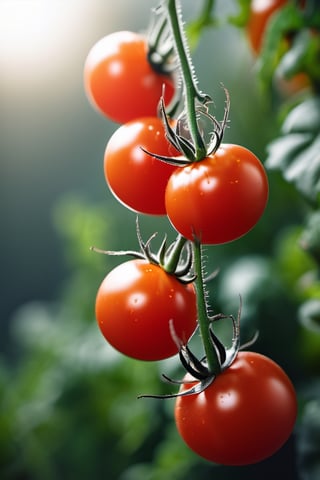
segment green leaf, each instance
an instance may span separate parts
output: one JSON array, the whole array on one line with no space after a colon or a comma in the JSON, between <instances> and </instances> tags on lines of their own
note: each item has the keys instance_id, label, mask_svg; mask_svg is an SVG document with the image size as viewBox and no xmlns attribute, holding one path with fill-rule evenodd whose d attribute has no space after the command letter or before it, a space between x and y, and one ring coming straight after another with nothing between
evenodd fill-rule
<instances>
[{"instance_id":1,"label":"green leaf","mask_svg":"<svg viewBox=\"0 0 320 480\"><path fill-rule=\"evenodd\" d=\"M311 97L306 100L298 105L290 112L282 126L283 133L305 132L319 133L320 127L320 97Z\"/></svg>"},{"instance_id":2,"label":"green leaf","mask_svg":"<svg viewBox=\"0 0 320 480\"><path fill-rule=\"evenodd\" d=\"M309 51L311 44L312 35L308 29L303 29L294 36L291 47L286 54L285 53L281 59L277 68L277 75L286 78L290 78L295 74L299 72L307 70L307 61L309 57Z\"/></svg>"},{"instance_id":3,"label":"green leaf","mask_svg":"<svg viewBox=\"0 0 320 480\"><path fill-rule=\"evenodd\" d=\"M289 113L282 126L282 136L269 144L268 149L268 155L265 166L271 170L276 169L281 170L286 181L293 183L300 193L313 204L317 204L320 197L320 97L312 97L292 109Z\"/></svg>"}]
</instances>

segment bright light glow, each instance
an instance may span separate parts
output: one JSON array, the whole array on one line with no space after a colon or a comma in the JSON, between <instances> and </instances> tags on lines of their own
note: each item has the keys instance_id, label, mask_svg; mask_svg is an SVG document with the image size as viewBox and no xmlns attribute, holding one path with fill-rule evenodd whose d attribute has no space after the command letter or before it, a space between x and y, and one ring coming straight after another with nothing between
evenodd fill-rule
<instances>
[{"instance_id":1,"label":"bright light glow","mask_svg":"<svg viewBox=\"0 0 320 480\"><path fill-rule=\"evenodd\" d=\"M88 4L80 0L76 2L72 0L65 1L59 0L0 0L0 67L2 80L9 82L20 82L28 79L32 80L57 76L57 68L64 67L69 55L78 48L79 40L81 36L80 29L84 21Z\"/></svg>"},{"instance_id":2,"label":"bright light glow","mask_svg":"<svg viewBox=\"0 0 320 480\"><path fill-rule=\"evenodd\" d=\"M8 1L0 2L0 55L1 61L14 61L14 55L18 55L21 61L27 61L40 55L43 57L57 37L59 38L59 31L57 21L59 18L58 14L57 3L47 0L35 1L21 0L23 1L12 0Z\"/></svg>"}]
</instances>

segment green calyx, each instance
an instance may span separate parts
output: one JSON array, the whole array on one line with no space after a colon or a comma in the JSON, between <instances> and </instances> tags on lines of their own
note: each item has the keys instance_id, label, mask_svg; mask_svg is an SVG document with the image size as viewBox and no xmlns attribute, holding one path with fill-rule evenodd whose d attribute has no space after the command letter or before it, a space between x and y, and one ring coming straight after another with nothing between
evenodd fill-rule
<instances>
[{"instance_id":1,"label":"green calyx","mask_svg":"<svg viewBox=\"0 0 320 480\"><path fill-rule=\"evenodd\" d=\"M174 276L182 283L188 284L194 282L195 278L195 275L193 271L193 256L191 242L186 239L182 236L178 235L176 240L168 246L167 243L167 237L164 238L158 250L154 253L151 249L151 242L156 237L157 233L152 234L147 241L143 240L141 235L138 218L137 216L136 223L136 230L140 251L130 250L121 250L117 251L105 250L94 247L90 249L98 253L114 256L131 256L135 258L142 259L160 267L167 273Z\"/></svg>"}]
</instances>

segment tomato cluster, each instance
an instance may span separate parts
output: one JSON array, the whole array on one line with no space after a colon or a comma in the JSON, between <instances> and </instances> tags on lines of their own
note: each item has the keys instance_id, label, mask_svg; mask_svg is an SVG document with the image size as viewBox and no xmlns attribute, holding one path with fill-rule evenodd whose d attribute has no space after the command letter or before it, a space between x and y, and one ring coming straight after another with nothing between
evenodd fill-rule
<instances>
[{"instance_id":1,"label":"tomato cluster","mask_svg":"<svg viewBox=\"0 0 320 480\"><path fill-rule=\"evenodd\" d=\"M103 336L118 351L132 358L148 361L162 360L178 354L189 372L183 381L175 404L175 419L178 431L190 448L206 459L223 464L238 465L257 462L273 454L288 438L293 428L297 407L293 386L281 368L269 359L257 353L239 352L238 338L235 338L236 351L228 365L226 352L212 332L211 319L207 315L209 343L219 352L220 371L212 372L206 360L197 361L186 345L200 322L199 297L206 297L201 278L193 273L193 261L184 261L182 253L185 245L197 248L202 245L215 245L233 241L249 232L262 216L268 199L268 182L265 170L257 157L243 146L223 143L221 131L216 132L216 145L197 157L192 133L185 115L169 115L166 110L172 99L177 97L179 86L174 75L155 69L149 59L147 37L130 32L117 32L103 38L89 52L84 68L85 87L88 97L94 106L110 119L121 124L107 143L104 156L104 172L107 185L118 201L134 212L152 215L166 215L181 239L167 248L164 242L157 256L150 252L150 242L143 243L138 233L141 252L134 252L135 258L119 265L104 278L97 293L95 309L97 322ZM205 98L197 94L197 101L203 101L202 111L206 109Z\"/></svg>"}]
</instances>

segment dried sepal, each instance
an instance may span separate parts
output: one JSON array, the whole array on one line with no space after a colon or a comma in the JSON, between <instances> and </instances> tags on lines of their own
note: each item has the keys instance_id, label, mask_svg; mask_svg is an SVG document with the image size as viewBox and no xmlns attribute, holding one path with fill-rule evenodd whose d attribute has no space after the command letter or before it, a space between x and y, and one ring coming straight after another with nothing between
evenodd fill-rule
<instances>
[{"instance_id":1,"label":"dried sepal","mask_svg":"<svg viewBox=\"0 0 320 480\"><path fill-rule=\"evenodd\" d=\"M196 279L192 269L193 261L192 250L190 242L188 240L184 239L186 243L182 248L178 245L178 249L174 250L178 243L180 236L182 240L184 238L179 235L176 241L167 246L167 236L165 235L157 252L155 254L151 248L151 242L157 235L157 233L153 233L146 242L143 240L140 229L138 216L137 215L136 224L136 232L140 250L140 252L133 252L137 258L143 258L154 264L158 265L168 273L173 275L182 283L187 284L192 282ZM178 252L177 258L172 267L171 256L177 253ZM182 252L185 251L185 258L182 258ZM171 268L167 267L170 263Z\"/></svg>"},{"instance_id":2,"label":"dried sepal","mask_svg":"<svg viewBox=\"0 0 320 480\"><path fill-rule=\"evenodd\" d=\"M183 345L180 350L179 353L180 360L185 370L189 373L195 378L199 380L202 380L206 378L210 375L208 368L205 363L200 361L191 351L187 345Z\"/></svg>"},{"instance_id":3,"label":"dried sepal","mask_svg":"<svg viewBox=\"0 0 320 480\"><path fill-rule=\"evenodd\" d=\"M180 261L177 268L176 267L175 275L178 277L183 277L190 274L192 268L193 262L193 257L191 243L188 241L185 246L186 255L186 259L184 261Z\"/></svg>"},{"instance_id":4,"label":"dried sepal","mask_svg":"<svg viewBox=\"0 0 320 480\"><path fill-rule=\"evenodd\" d=\"M202 392L211 385L217 375L209 370L205 356L199 360L191 351L187 344L184 344L181 339L177 336L173 324L171 320L170 327L172 337L179 349L179 355L181 363L184 368L195 380L190 379L174 380L163 374L162 376L167 382L178 385L197 382L197 383L188 389L171 394L157 395L141 395L137 398L152 398L163 399L198 394ZM233 328L232 343L231 347L226 348L214 333L211 327L209 329L210 337L218 357L220 365L220 372L222 372L231 366L241 348L240 341L240 322L242 302L240 296L240 304L237 317L220 313L215 315L208 319L211 323L224 319L231 319ZM252 340L244 346L250 345L257 339L257 333Z\"/></svg>"},{"instance_id":5,"label":"dried sepal","mask_svg":"<svg viewBox=\"0 0 320 480\"><path fill-rule=\"evenodd\" d=\"M226 348L215 334L212 329L213 328L209 328L209 331L212 343L216 352L217 356L219 360L220 365L223 365L226 360Z\"/></svg>"},{"instance_id":6,"label":"dried sepal","mask_svg":"<svg viewBox=\"0 0 320 480\"><path fill-rule=\"evenodd\" d=\"M140 146L140 149L145 153L165 163L175 166L182 166L182 167L187 165L191 163L183 157L179 158L180 157L172 157L161 155L156 154L147 150L144 148Z\"/></svg>"},{"instance_id":7,"label":"dried sepal","mask_svg":"<svg viewBox=\"0 0 320 480\"><path fill-rule=\"evenodd\" d=\"M199 394L206 390L213 382L216 377L212 375L205 378L188 389L186 390L171 394L162 394L158 395L148 394L142 394L137 397L138 399L143 398L165 399L169 399L174 398L185 396ZM172 381L167 377L165 378L172 383L177 383L176 381ZM185 384L190 382L179 381L178 383Z\"/></svg>"},{"instance_id":8,"label":"dried sepal","mask_svg":"<svg viewBox=\"0 0 320 480\"><path fill-rule=\"evenodd\" d=\"M213 271L204 277L204 281L206 285L208 283L210 282L214 279L216 278L219 273L220 269L218 267L217 269Z\"/></svg>"},{"instance_id":9,"label":"dried sepal","mask_svg":"<svg viewBox=\"0 0 320 480\"><path fill-rule=\"evenodd\" d=\"M252 346L257 340L259 336L259 331L256 331L251 339L243 344L241 344L239 350L243 350Z\"/></svg>"},{"instance_id":10,"label":"dried sepal","mask_svg":"<svg viewBox=\"0 0 320 480\"><path fill-rule=\"evenodd\" d=\"M242 303L240 296L240 304L237 317L236 318L232 315L217 314L210 318L211 322L217 321L223 319L227 319L225 318L231 319L232 323L232 328L233 332L232 339L232 345L228 348L224 347L225 351L225 356L224 360L221 364L221 371L225 370L232 364L236 357L241 347L240 340L240 323ZM215 342L214 345L218 348L217 344ZM211 334L213 333L210 328Z\"/></svg>"},{"instance_id":11,"label":"dried sepal","mask_svg":"<svg viewBox=\"0 0 320 480\"><path fill-rule=\"evenodd\" d=\"M131 250L120 250L116 251L108 250L101 249L91 245L90 250L95 252L98 253L107 255L112 256L132 256L136 258L141 259L145 258L142 252L135 251Z\"/></svg>"},{"instance_id":12,"label":"dried sepal","mask_svg":"<svg viewBox=\"0 0 320 480\"><path fill-rule=\"evenodd\" d=\"M167 237L166 234L159 248L157 255L158 260L160 265L163 265L165 261L166 254L167 248Z\"/></svg>"}]
</instances>

